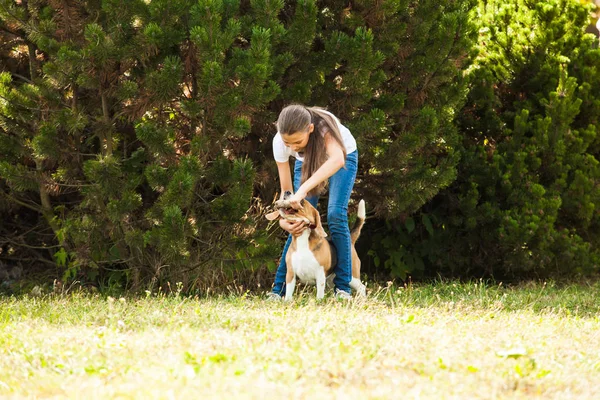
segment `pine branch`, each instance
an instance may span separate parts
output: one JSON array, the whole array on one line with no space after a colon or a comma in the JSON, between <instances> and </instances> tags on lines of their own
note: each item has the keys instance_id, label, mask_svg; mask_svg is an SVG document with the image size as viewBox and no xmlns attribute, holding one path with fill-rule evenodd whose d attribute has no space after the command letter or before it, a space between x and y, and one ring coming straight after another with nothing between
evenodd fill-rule
<instances>
[{"instance_id":1,"label":"pine branch","mask_svg":"<svg viewBox=\"0 0 600 400\"><path fill-rule=\"evenodd\" d=\"M14 203L19 205L30 209L40 214L43 214L42 209L39 205L36 204L35 206L24 202L20 200L15 198L7 193L3 191L1 192L0 192L5 198Z\"/></svg>"},{"instance_id":2,"label":"pine branch","mask_svg":"<svg viewBox=\"0 0 600 400\"><path fill-rule=\"evenodd\" d=\"M420 91L421 93L425 91L428 85L439 72L440 70L446 63L450 58L453 53L459 38L458 34L455 34L453 42L447 54L444 58L441 63L439 63L437 67L433 73L427 78ZM463 24L459 24L457 31L460 32Z\"/></svg>"},{"instance_id":3,"label":"pine branch","mask_svg":"<svg viewBox=\"0 0 600 400\"><path fill-rule=\"evenodd\" d=\"M49 3L51 7L55 10L58 17L57 19L57 25L59 28L56 33L62 40L74 39L78 34L80 35L82 31L81 27L83 23L82 18L77 6L79 2L66 0L50 0Z\"/></svg>"},{"instance_id":4,"label":"pine branch","mask_svg":"<svg viewBox=\"0 0 600 400\"><path fill-rule=\"evenodd\" d=\"M11 238L5 237L0 237L0 240L4 240L6 244L7 243L10 243L16 246L31 249L39 249L46 250L54 248L58 248L62 247L61 245L45 246L34 246L19 242L9 239Z\"/></svg>"},{"instance_id":5,"label":"pine branch","mask_svg":"<svg viewBox=\"0 0 600 400\"><path fill-rule=\"evenodd\" d=\"M38 63L36 57L37 46L36 45L32 43L28 43L29 67L30 65L30 76L32 80L36 78L37 78L37 71Z\"/></svg>"},{"instance_id":6,"label":"pine branch","mask_svg":"<svg viewBox=\"0 0 600 400\"><path fill-rule=\"evenodd\" d=\"M29 31L30 31L41 34L41 32L36 28L32 26L31 26L26 22L22 20L12 13L11 13L9 9L5 7L0 3L0 7L6 14L7 15L12 18L16 21L20 23L21 27L21 30L22 28L25 34ZM30 42L28 40L24 39L28 42Z\"/></svg>"},{"instance_id":7,"label":"pine branch","mask_svg":"<svg viewBox=\"0 0 600 400\"><path fill-rule=\"evenodd\" d=\"M52 184L63 187L79 188L86 187L96 186L96 184L69 184L56 182L52 182Z\"/></svg>"},{"instance_id":8,"label":"pine branch","mask_svg":"<svg viewBox=\"0 0 600 400\"><path fill-rule=\"evenodd\" d=\"M41 262L52 266L53 267L57 267L57 264L54 262L44 258L28 258L8 257L3 257L3 259L14 261L18 261L37 262Z\"/></svg>"},{"instance_id":9,"label":"pine branch","mask_svg":"<svg viewBox=\"0 0 600 400\"><path fill-rule=\"evenodd\" d=\"M8 34L12 36L14 36L14 39L12 39L16 41L18 40L25 41L25 39L17 32L15 32L9 29L8 27L4 26L0 26L0 32L3 32Z\"/></svg>"},{"instance_id":10,"label":"pine branch","mask_svg":"<svg viewBox=\"0 0 600 400\"><path fill-rule=\"evenodd\" d=\"M25 78L27 77L21 75L14 72L11 72L11 75L18 78L23 80L27 82L27 83L34 84L34 82L28 78Z\"/></svg>"},{"instance_id":11,"label":"pine branch","mask_svg":"<svg viewBox=\"0 0 600 400\"><path fill-rule=\"evenodd\" d=\"M22 104L16 104L19 107L21 107L29 110L43 112L62 112L62 110L56 109L43 109L34 107L30 107ZM5 97L1 95L0 94L0 98L12 104L15 104L14 101Z\"/></svg>"},{"instance_id":12,"label":"pine branch","mask_svg":"<svg viewBox=\"0 0 600 400\"><path fill-rule=\"evenodd\" d=\"M111 133L108 129L110 125L110 118L108 106L108 101L106 93L102 93L101 96L103 119L105 126L104 128L107 129L106 133L102 133L102 139L106 144L106 153L103 155L112 155L113 151L112 144L112 137Z\"/></svg>"}]
</instances>

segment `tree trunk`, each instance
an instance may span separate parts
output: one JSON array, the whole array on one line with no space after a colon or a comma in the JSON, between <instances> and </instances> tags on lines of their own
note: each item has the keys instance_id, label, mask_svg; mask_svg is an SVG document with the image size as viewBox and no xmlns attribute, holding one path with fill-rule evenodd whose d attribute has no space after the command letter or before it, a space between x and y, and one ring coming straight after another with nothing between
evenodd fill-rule
<instances>
[{"instance_id":1,"label":"tree trunk","mask_svg":"<svg viewBox=\"0 0 600 400\"><path fill-rule=\"evenodd\" d=\"M103 116L104 126L105 131L103 139L104 143L102 143L103 151L103 155L107 156L108 155L112 155L113 151L112 134L110 123L110 118L108 106L108 102L106 94L102 93L101 97L102 105Z\"/></svg>"}]
</instances>

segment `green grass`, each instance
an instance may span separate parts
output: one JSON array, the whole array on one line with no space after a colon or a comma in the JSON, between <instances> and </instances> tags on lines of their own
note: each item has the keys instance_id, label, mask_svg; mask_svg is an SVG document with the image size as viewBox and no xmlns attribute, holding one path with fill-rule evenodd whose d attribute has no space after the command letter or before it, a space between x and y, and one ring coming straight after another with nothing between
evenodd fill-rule
<instances>
[{"instance_id":1,"label":"green grass","mask_svg":"<svg viewBox=\"0 0 600 400\"><path fill-rule=\"evenodd\" d=\"M273 303L252 295L199 299L152 294L146 297L115 299L81 292L37 297L0 297L0 397L7 398L212 398L417 398L438 399L493 398L600 399L600 307L599 284L579 285L531 284L508 288L484 283L439 283L430 285L374 288L367 300L341 304L329 298L318 304L314 299L314 291L309 287L290 304Z\"/></svg>"}]
</instances>

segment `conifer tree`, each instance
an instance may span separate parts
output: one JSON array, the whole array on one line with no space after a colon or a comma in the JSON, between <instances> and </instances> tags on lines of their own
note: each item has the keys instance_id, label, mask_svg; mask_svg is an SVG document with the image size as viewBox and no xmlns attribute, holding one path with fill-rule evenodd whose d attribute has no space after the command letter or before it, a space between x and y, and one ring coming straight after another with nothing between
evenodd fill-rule
<instances>
[{"instance_id":1,"label":"conifer tree","mask_svg":"<svg viewBox=\"0 0 600 400\"><path fill-rule=\"evenodd\" d=\"M474 3L470 0L441 3L428 0L413 2L334 1L228 0L168 0L22 1L0 0L0 18L7 34L16 37L26 57L18 71L5 69L0 76L0 183L2 191L2 210L14 219L29 209L33 226L50 227L53 238L40 245L52 255L44 260L59 266L64 276L95 280L123 280L138 288L141 284L180 281L190 288L192 278L224 267L251 268L273 262L281 246L267 230L260 211L273 199L277 188L270 144L278 111L290 101L328 107L353 130L361 150L361 170L357 190L381 216L393 219L405 217L450 183L455 175L457 134L451 119L463 96L462 70L468 65L473 30L467 16Z\"/></svg>"},{"instance_id":2,"label":"conifer tree","mask_svg":"<svg viewBox=\"0 0 600 400\"><path fill-rule=\"evenodd\" d=\"M434 235L425 234L420 253L428 255L434 269L463 275L468 274L507 276L540 276L597 272L600 259L598 254L600 192L597 183L600 174L598 141L600 108L600 75L598 69L600 54L596 38L584 32L589 20L590 8L575 1L554 0L543 2L513 0L481 2L476 18L480 23L479 56L470 74L470 92L468 101L459 118L464 139L458 180L425 209L438 218Z\"/></svg>"}]
</instances>

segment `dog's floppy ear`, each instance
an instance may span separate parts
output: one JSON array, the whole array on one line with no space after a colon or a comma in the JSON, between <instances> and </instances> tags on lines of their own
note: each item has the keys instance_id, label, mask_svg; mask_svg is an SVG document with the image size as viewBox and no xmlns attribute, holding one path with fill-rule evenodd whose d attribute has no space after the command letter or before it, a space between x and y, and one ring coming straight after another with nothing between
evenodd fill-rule
<instances>
[{"instance_id":1,"label":"dog's floppy ear","mask_svg":"<svg viewBox=\"0 0 600 400\"><path fill-rule=\"evenodd\" d=\"M277 210L270 213L266 214L266 218L270 221L276 220L279 219L280 215L279 211Z\"/></svg>"},{"instance_id":2,"label":"dog's floppy ear","mask_svg":"<svg viewBox=\"0 0 600 400\"><path fill-rule=\"evenodd\" d=\"M324 238L328 236L326 232L324 230L321 221L319 213L316 208L313 208L312 210L315 223L316 227L313 228L311 225L311 228L314 229L317 234Z\"/></svg>"}]
</instances>

